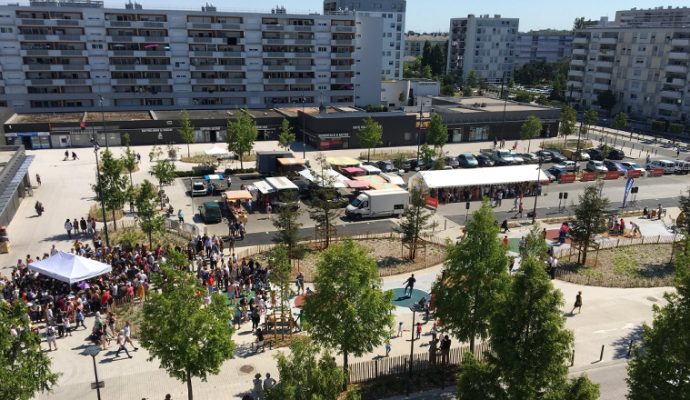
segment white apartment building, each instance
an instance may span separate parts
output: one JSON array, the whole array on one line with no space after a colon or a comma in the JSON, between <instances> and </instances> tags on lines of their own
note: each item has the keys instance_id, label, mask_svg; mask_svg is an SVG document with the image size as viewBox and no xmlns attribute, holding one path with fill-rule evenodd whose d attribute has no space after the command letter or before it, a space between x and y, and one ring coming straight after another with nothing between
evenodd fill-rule
<instances>
[{"instance_id":1,"label":"white apartment building","mask_svg":"<svg viewBox=\"0 0 690 400\"><path fill-rule=\"evenodd\" d=\"M453 74L460 74L464 80L473 69L478 77L492 83L499 83L504 79L508 80L512 76L515 60L515 49L518 31L519 19L515 18L503 18L499 15L483 15L478 17L471 14L464 18L453 18L450 22L450 27L447 64L447 72Z\"/></svg>"},{"instance_id":2,"label":"white apartment building","mask_svg":"<svg viewBox=\"0 0 690 400\"><path fill-rule=\"evenodd\" d=\"M690 7L618 11L614 23L603 19L595 26L576 32L573 42L573 54L570 66L566 93L573 103L582 108L598 108L598 94L611 90L617 101L612 113L623 111L637 120L658 119L679 122L687 122L690 116L690 76L688 70L690 58Z\"/></svg>"},{"instance_id":3,"label":"white apartment building","mask_svg":"<svg viewBox=\"0 0 690 400\"><path fill-rule=\"evenodd\" d=\"M404 35L405 29L406 0L324 0L324 15L337 14L343 12L354 11L357 17L377 17L381 19L382 32L380 34L382 46L380 54L381 61L380 74L380 80L394 80L403 78L403 63L405 47L405 39ZM373 41L374 36L363 36L362 40Z\"/></svg>"},{"instance_id":4,"label":"white apartment building","mask_svg":"<svg viewBox=\"0 0 690 400\"><path fill-rule=\"evenodd\" d=\"M429 42L432 47L438 44L444 51L448 41L448 33L440 33L424 34L414 33L405 35L405 50L404 55L405 61L413 61L418 57L422 57L424 48L426 42Z\"/></svg>"},{"instance_id":5,"label":"white apartment building","mask_svg":"<svg viewBox=\"0 0 690 400\"><path fill-rule=\"evenodd\" d=\"M538 32L518 33L515 50L515 66L516 68L528 63L538 61L544 61L548 63L554 63L564 58L571 56L573 36L571 32L555 33L547 33Z\"/></svg>"},{"instance_id":6,"label":"white apartment building","mask_svg":"<svg viewBox=\"0 0 690 400\"><path fill-rule=\"evenodd\" d=\"M0 105L10 106L18 112L64 112L94 109L116 110L252 108L269 108L293 104L320 105L335 104L350 105L354 103L355 49L356 18L352 13L335 15L292 15L279 8L265 14L257 13L218 12L212 7L204 7L202 11L150 10L130 5L122 9L104 8L102 2L83 0L57 1L35 0L28 5L0 5ZM372 68L378 61L361 60L360 68ZM372 88L373 96L380 97L380 88Z\"/></svg>"}]
</instances>

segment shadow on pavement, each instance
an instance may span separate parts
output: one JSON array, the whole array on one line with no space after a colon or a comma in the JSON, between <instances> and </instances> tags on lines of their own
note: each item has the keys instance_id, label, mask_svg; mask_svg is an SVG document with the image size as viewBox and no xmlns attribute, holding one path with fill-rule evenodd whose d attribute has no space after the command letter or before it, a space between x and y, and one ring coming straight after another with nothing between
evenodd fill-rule
<instances>
[{"instance_id":1,"label":"shadow on pavement","mask_svg":"<svg viewBox=\"0 0 690 400\"><path fill-rule=\"evenodd\" d=\"M638 325L630 331L627 335L616 340L613 344L614 352L613 359L624 359L628 357L632 341L632 346L639 345L642 338L643 329L641 325Z\"/></svg>"}]
</instances>

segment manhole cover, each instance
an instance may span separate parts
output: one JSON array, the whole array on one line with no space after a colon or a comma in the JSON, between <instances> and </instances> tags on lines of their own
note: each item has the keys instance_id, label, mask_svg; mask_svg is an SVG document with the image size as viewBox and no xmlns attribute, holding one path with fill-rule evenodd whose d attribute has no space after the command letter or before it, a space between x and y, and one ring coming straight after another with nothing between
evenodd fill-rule
<instances>
[{"instance_id":1,"label":"manhole cover","mask_svg":"<svg viewBox=\"0 0 690 400\"><path fill-rule=\"evenodd\" d=\"M653 302L657 302L658 300L657 298L652 296L648 296L647 298L648 300Z\"/></svg>"},{"instance_id":2,"label":"manhole cover","mask_svg":"<svg viewBox=\"0 0 690 400\"><path fill-rule=\"evenodd\" d=\"M250 365L244 365L239 368L239 369L241 373L248 374L254 371L256 369L252 366Z\"/></svg>"}]
</instances>

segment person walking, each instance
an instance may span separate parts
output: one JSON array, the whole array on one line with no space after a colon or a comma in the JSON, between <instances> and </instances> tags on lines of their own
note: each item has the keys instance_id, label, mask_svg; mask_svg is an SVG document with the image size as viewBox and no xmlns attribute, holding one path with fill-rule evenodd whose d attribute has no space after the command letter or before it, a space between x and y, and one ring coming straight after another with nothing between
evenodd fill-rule
<instances>
[{"instance_id":1,"label":"person walking","mask_svg":"<svg viewBox=\"0 0 690 400\"><path fill-rule=\"evenodd\" d=\"M179 209L177 214L179 223L183 223L184 221L184 214L182 210L183 209Z\"/></svg>"},{"instance_id":2,"label":"person walking","mask_svg":"<svg viewBox=\"0 0 690 400\"><path fill-rule=\"evenodd\" d=\"M385 347L385 357L388 357L390 353L392 348L389 340L386 340L384 347Z\"/></svg>"},{"instance_id":3,"label":"person walking","mask_svg":"<svg viewBox=\"0 0 690 400\"><path fill-rule=\"evenodd\" d=\"M68 239L72 240L71 239L71 235L73 227L73 226L70 220L68 219L66 219L66 221L64 225L65 230L66 230L68 235Z\"/></svg>"},{"instance_id":4,"label":"person walking","mask_svg":"<svg viewBox=\"0 0 690 400\"><path fill-rule=\"evenodd\" d=\"M510 230L509 228L507 219L504 219L502 223L501 224L501 230L502 228L504 235L507 231L508 233Z\"/></svg>"},{"instance_id":5,"label":"person walking","mask_svg":"<svg viewBox=\"0 0 690 400\"><path fill-rule=\"evenodd\" d=\"M403 323L401 320L398 325L397 336L397 337L401 337L403 332Z\"/></svg>"},{"instance_id":6,"label":"person walking","mask_svg":"<svg viewBox=\"0 0 690 400\"><path fill-rule=\"evenodd\" d=\"M74 228L75 235L79 235L80 234L80 230L79 221L77 218L74 218L72 222L73 230Z\"/></svg>"},{"instance_id":7,"label":"person walking","mask_svg":"<svg viewBox=\"0 0 690 400\"><path fill-rule=\"evenodd\" d=\"M266 376L263 382L263 387L264 391L270 391L274 387L276 383L275 379L271 377L270 373L266 373Z\"/></svg>"},{"instance_id":8,"label":"person walking","mask_svg":"<svg viewBox=\"0 0 690 400\"><path fill-rule=\"evenodd\" d=\"M578 290L578 295L577 293L576 298L573 309L571 310L570 314L573 315L576 308L578 309L578 314L581 313L582 301L582 292Z\"/></svg>"},{"instance_id":9,"label":"person walking","mask_svg":"<svg viewBox=\"0 0 690 400\"><path fill-rule=\"evenodd\" d=\"M405 282L404 294L407 294L409 288L409 295L411 298L413 291L414 285L416 281L414 274L411 274L411 275Z\"/></svg>"},{"instance_id":10,"label":"person walking","mask_svg":"<svg viewBox=\"0 0 690 400\"><path fill-rule=\"evenodd\" d=\"M451 340L448 335L445 335L443 339L442 339L440 343L440 347L442 358L442 364L447 364L449 361L449 354L451 346Z\"/></svg>"},{"instance_id":11,"label":"person walking","mask_svg":"<svg viewBox=\"0 0 690 400\"><path fill-rule=\"evenodd\" d=\"M76 153L76 152L73 151L72 154L72 160L79 160L79 158Z\"/></svg>"},{"instance_id":12,"label":"person walking","mask_svg":"<svg viewBox=\"0 0 690 400\"><path fill-rule=\"evenodd\" d=\"M125 338L125 343L128 343L132 345L134 351L137 351L138 349L134 344L131 338L131 326L130 321L126 321L123 329Z\"/></svg>"},{"instance_id":13,"label":"person walking","mask_svg":"<svg viewBox=\"0 0 690 400\"><path fill-rule=\"evenodd\" d=\"M39 174L36 174L36 179L38 186L41 186L42 184L41 178Z\"/></svg>"},{"instance_id":14,"label":"person walking","mask_svg":"<svg viewBox=\"0 0 690 400\"><path fill-rule=\"evenodd\" d=\"M128 358L132 359L132 357L129 353L125 345L126 342L124 329L122 329L118 335L117 338L118 350L116 351L115 358L119 357L120 352L123 351L127 354Z\"/></svg>"},{"instance_id":15,"label":"person walking","mask_svg":"<svg viewBox=\"0 0 690 400\"><path fill-rule=\"evenodd\" d=\"M422 330L422 326L420 322L417 322L416 327L416 340L419 340L421 336Z\"/></svg>"},{"instance_id":16,"label":"person walking","mask_svg":"<svg viewBox=\"0 0 690 400\"><path fill-rule=\"evenodd\" d=\"M297 273L296 280L297 281L295 281L297 289L297 294L303 294L304 292L304 275L301 271Z\"/></svg>"},{"instance_id":17,"label":"person walking","mask_svg":"<svg viewBox=\"0 0 690 400\"><path fill-rule=\"evenodd\" d=\"M59 350L58 349L56 341L56 330L54 326L49 324L46 328L46 340L49 347L49 351L53 351L53 346L55 351Z\"/></svg>"},{"instance_id":18,"label":"person walking","mask_svg":"<svg viewBox=\"0 0 690 400\"><path fill-rule=\"evenodd\" d=\"M87 228L88 228L86 220L85 221L84 217L81 217L80 221L79 222L80 229L84 234L87 233Z\"/></svg>"}]
</instances>

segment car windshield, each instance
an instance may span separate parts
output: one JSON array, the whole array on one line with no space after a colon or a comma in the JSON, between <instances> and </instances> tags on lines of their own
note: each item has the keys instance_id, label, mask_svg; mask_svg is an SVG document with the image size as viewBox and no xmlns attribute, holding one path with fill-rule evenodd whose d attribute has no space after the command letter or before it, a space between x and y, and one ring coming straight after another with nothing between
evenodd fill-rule
<instances>
[{"instance_id":1,"label":"car windshield","mask_svg":"<svg viewBox=\"0 0 690 400\"><path fill-rule=\"evenodd\" d=\"M635 163L630 163L627 165L631 168L641 168L639 164Z\"/></svg>"},{"instance_id":2,"label":"car windshield","mask_svg":"<svg viewBox=\"0 0 690 400\"><path fill-rule=\"evenodd\" d=\"M351 205L356 208L360 206L362 203L362 201L358 198L357 198L353 200Z\"/></svg>"},{"instance_id":3,"label":"car windshield","mask_svg":"<svg viewBox=\"0 0 690 400\"><path fill-rule=\"evenodd\" d=\"M203 190L204 188L204 187L203 183L200 183L196 182L198 183L193 183L193 189L196 190Z\"/></svg>"}]
</instances>

